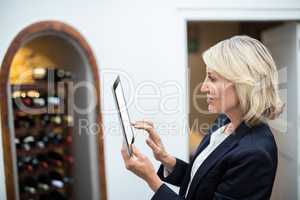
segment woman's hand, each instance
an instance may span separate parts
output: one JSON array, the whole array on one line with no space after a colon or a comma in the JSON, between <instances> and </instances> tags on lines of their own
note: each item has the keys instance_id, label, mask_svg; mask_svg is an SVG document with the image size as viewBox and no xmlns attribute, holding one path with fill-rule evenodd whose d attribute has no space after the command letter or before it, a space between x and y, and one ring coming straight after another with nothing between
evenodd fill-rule
<instances>
[{"instance_id":1,"label":"woman's hand","mask_svg":"<svg viewBox=\"0 0 300 200\"><path fill-rule=\"evenodd\" d=\"M132 146L133 153L131 157L129 155L126 148L125 149L124 144L121 151L123 157L126 168L141 178L145 180L153 191L156 192L161 185L162 183L155 170L153 165L149 159L144 155L140 153L138 149L136 147Z\"/></svg>"},{"instance_id":2,"label":"woman's hand","mask_svg":"<svg viewBox=\"0 0 300 200\"><path fill-rule=\"evenodd\" d=\"M152 122L148 121L138 121L134 123L133 122L133 126L138 129L142 129L147 131L149 134L149 136L146 141L147 145L152 149L155 159L161 162L166 168L171 169L175 166L176 162L176 160L173 156L169 155L165 149L160 137L156 131L155 130Z\"/></svg>"}]
</instances>

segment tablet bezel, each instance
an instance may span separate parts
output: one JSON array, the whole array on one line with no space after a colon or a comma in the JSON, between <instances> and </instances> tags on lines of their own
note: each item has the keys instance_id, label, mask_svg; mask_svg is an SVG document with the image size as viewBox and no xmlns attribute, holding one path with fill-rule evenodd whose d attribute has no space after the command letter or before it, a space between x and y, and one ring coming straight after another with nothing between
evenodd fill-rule
<instances>
[{"instance_id":1,"label":"tablet bezel","mask_svg":"<svg viewBox=\"0 0 300 200\"><path fill-rule=\"evenodd\" d=\"M129 121L130 119L130 118L127 107L126 100L124 96L124 93L120 78L118 75L115 81L114 81L112 89L113 91L115 102L115 103L117 107L119 118L122 125L121 124L123 131L123 136L126 142L126 145L129 156L132 156L132 146L131 146L134 142L134 133L132 127L130 127L133 137L131 142L129 146L129 143L128 138L126 134L124 123L122 118L119 103L116 95L116 91L115 91L118 86L119 85L120 85L122 93L125 103L125 107L128 117Z\"/></svg>"}]
</instances>

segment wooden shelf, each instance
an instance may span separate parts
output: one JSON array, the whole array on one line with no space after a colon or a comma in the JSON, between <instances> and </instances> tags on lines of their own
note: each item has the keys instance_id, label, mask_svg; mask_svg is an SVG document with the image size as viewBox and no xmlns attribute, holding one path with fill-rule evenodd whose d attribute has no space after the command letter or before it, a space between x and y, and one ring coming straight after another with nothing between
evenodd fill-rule
<instances>
[{"instance_id":1,"label":"wooden shelf","mask_svg":"<svg viewBox=\"0 0 300 200\"><path fill-rule=\"evenodd\" d=\"M29 135L33 135L35 136L39 135L40 130L41 131L45 131L45 132L49 131L53 131L54 129L58 129L60 128L64 130L69 131L66 129L71 128L66 124L59 125L49 124L51 125L41 126L35 126L31 129L29 130L26 128L15 128L15 133L16 137L19 137L26 136L28 132L32 133Z\"/></svg>"},{"instance_id":2,"label":"wooden shelf","mask_svg":"<svg viewBox=\"0 0 300 200\"><path fill-rule=\"evenodd\" d=\"M33 115L50 114L56 114L60 115L61 114L66 114L61 109L57 108L51 109L47 109L47 107L43 107L41 108L31 108L30 112L20 111L22 110L16 109L14 111L14 115L17 116L22 116Z\"/></svg>"},{"instance_id":3,"label":"wooden shelf","mask_svg":"<svg viewBox=\"0 0 300 200\"><path fill-rule=\"evenodd\" d=\"M30 172L30 171L19 172L18 178L19 177L20 181L21 180L29 176L38 177L39 175L46 174L52 171L60 171L58 172L64 171L63 175L68 174L65 170L68 169L68 170L72 170L73 166L69 163L65 161L62 166L57 166L49 165L48 168L45 168L39 167Z\"/></svg>"},{"instance_id":4,"label":"wooden shelf","mask_svg":"<svg viewBox=\"0 0 300 200\"><path fill-rule=\"evenodd\" d=\"M29 155L31 156L36 155L42 153L42 154L44 153L48 153L49 151L58 150L58 149L63 150L67 148L70 148L69 144L64 142L65 143L55 145L53 144L48 145L44 148L35 148L28 151L24 150L17 149L17 156L29 156Z\"/></svg>"},{"instance_id":5,"label":"wooden shelf","mask_svg":"<svg viewBox=\"0 0 300 200\"><path fill-rule=\"evenodd\" d=\"M52 91L53 93L57 88L57 87L55 83L52 83L50 84L45 81L38 81L38 82L27 84L12 84L11 86L11 90L13 91L20 90L24 91L33 90L38 90L50 92Z\"/></svg>"},{"instance_id":6,"label":"wooden shelf","mask_svg":"<svg viewBox=\"0 0 300 200\"><path fill-rule=\"evenodd\" d=\"M63 194L64 195L66 195L66 193L69 187L70 187L67 183L63 188L57 188L53 186L51 186L49 191L45 191L45 192L38 191L38 192L34 194L24 193L20 193L21 198L19 199L23 200L33 198L39 197L40 195L48 193L52 191L57 191Z\"/></svg>"}]
</instances>

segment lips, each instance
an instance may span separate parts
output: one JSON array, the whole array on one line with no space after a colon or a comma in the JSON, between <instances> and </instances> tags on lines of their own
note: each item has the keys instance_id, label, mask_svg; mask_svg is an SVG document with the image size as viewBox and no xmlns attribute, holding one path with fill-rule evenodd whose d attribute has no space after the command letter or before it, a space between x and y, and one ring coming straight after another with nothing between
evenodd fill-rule
<instances>
[{"instance_id":1,"label":"lips","mask_svg":"<svg viewBox=\"0 0 300 200\"><path fill-rule=\"evenodd\" d=\"M215 98L207 97L207 102L208 104L212 102L214 99Z\"/></svg>"}]
</instances>

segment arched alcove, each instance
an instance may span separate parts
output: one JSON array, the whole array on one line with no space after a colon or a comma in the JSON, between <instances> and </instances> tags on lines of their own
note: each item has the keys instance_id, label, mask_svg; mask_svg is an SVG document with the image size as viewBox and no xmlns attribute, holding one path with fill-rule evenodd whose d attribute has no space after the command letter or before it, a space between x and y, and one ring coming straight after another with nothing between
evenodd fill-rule
<instances>
[{"instance_id":1,"label":"arched alcove","mask_svg":"<svg viewBox=\"0 0 300 200\"><path fill-rule=\"evenodd\" d=\"M17 153L14 140L15 136L14 113L11 97L12 93L11 89L13 84L19 84L17 79L13 79L12 76L24 73L24 69L16 69L21 66L28 70L28 66L45 65L42 67L53 66L72 72L71 84L68 85L67 93L68 97L67 104L68 114L72 113L73 121L72 125L68 125L72 131L72 153L74 157L74 164L72 168L72 172L74 177L72 189L72 199L106 199L106 184L104 158L103 135L101 127L102 122L100 100L100 83L97 64L91 49L88 44L78 31L66 24L56 21L45 21L33 24L22 30L14 39L8 49L3 61L1 68L0 80L1 100L1 120L4 160L5 180L6 185L7 199L11 200L20 199L18 184ZM80 120L93 126L97 125L97 131L92 133L90 129L81 127ZM22 60L31 59L31 63L21 65L15 64L16 60L16 56L23 56ZM24 77L21 81L31 84L32 79ZM12 74L12 68L14 68L14 74ZM87 108L92 108L87 112Z\"/></svg>"}]
</instances>

